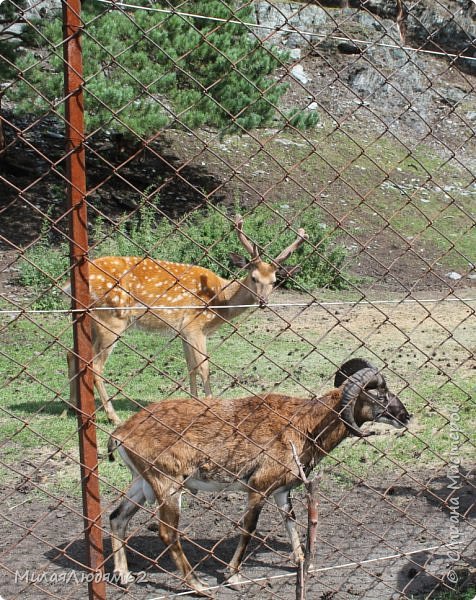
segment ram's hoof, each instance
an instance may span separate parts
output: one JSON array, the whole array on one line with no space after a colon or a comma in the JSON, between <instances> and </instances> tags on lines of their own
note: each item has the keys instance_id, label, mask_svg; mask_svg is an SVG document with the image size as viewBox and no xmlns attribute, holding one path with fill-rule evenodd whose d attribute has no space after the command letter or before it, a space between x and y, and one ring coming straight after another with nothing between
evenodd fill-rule
<instances>
[{"instance_id":1,"label":"ram's hoof","mask_svg":"<svg viewBox=\"0 0 476 600\"><path fill-rule=\"evenodd\" d=\"M196 576L189 576L186 580L187 584L196 592L201 596L209 597L209 598L213 597L210 591L208 591L210 586L205 582Z\"/></svg>"},{"instance_id":2,"label":"ram's hoof","mask_svg":"<svg viewBox=\"0 0 476 600\"><path fill-rule=\"evenodd\" d=\"M114 571L114 576L119 580L119 584L124 587L127 586L135 581L135 577L132 573L128 571L122 572L118 571Z\"/></svg>"},{"instance_id":3,"label":"ram's hoof","mask_svg":"<svg viewBox=\"0 0 476 600\"><path fill-rule=\"evenodd\" d=\"M248 582L247 581L240 573L236 573L232 575L226 580L226 584L230 586L232 589L236 590L240 590L242 585L243 585Z\"/></svg>"}]
</instances>

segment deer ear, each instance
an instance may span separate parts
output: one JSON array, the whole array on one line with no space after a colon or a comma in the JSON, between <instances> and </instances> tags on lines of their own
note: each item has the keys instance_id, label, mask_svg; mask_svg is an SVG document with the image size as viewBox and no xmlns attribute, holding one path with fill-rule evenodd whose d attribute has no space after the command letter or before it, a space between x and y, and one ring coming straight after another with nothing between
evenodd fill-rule
<instances>
[{"instance_id":1,"label":"deer ear","mask_svg":"<svg viewBox=\"0 0 476 600\"><path fill-rule=\"evenodd\" d=\"M293 276L301 269L301 265L296 265L294 266L280 266L277 271L276 274L277 278L283 281Z\"/></svg>"},{"instance_id":2,"label":"deer ear","mask_svg":"<svg viewBox=\"0 0 476 600\"><path fill-rule=\"evenodd\" d=\"M229 256L232 263L235 267L243 268L247 266L249 264L249 260L246 259L242 256L236 253L232 252L230 252Z\"/></svg>"}]
</instances>

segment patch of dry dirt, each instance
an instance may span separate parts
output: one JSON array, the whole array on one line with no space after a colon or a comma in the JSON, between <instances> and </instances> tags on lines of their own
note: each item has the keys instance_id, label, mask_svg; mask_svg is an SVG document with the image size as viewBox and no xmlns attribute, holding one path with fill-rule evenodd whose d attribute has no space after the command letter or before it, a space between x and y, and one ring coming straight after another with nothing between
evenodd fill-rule
<instances>
[{"instance_id":1,"label":"patch of dry dirt","mask_svg":"<svg viewBox=\"0 0 476 600\"><path fill-rule=\"evenodd\" d=\"M349 490L323 478L319 512L319 525L315 571L309 582L309 598L316 600L395 600L401 598L422 598L435 589L451 584L447 578L450 569L455 569L460 587L476 582L476 547L474 524L476 495L474 475L463 470L456 514L458 519L458 559L448 557L448 549L440 545L450 542L451 524L447 499L451 492L447 474L428 470L389 475L369 481L356 481ZM3 521L0 553L4 576L0 591L5 599L42 600L51 597L74 600L86 598L86 584L80 583L85 555L79 501L71 499L59 502L53 498L42 500L28 491L21 492L3 487ZM236 524L243 512L243 497L235 492L221 495L201 494L195 497L187 494L181 527L185 534L185 550L200 575L212 586L224 582L224 565L230 560L237 541ZM222 588L215 592L217 598L290 599L295 597L295 570L289 556L289 545L277 509L271 504L263 510L255 540L245 560L243 573L251 582L240 591ZM132 520L129 554L131 571L141 573L140 580L129 587L128 599L146 600L171 597L185 589L177 577L173 564L157 534L149 528L154 518L142 511ZM301 493L295 493L295 507L298 523L306 522L306 508ZM125 597L123 589L108 583L109 600ZM110 556L111 549L106 517L105 551ZM105 571L111 574L112 564L109 558ZM43 573L44 581L30 581ZM69 577L69 582L61 582L61 578ZM112 509L105 505L105 515Z\"/></svg>"}]
</instances>

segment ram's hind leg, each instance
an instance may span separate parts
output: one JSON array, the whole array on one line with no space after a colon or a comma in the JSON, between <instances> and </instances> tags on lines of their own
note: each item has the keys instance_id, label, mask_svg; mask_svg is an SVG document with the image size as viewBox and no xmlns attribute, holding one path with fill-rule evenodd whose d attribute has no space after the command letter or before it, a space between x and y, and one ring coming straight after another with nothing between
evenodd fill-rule
<instances>
[{"instance_id":1,"label":"ram's hind leg","mask_svg":"<svg viewBox=\"0 0 476 600\"><path fill-rule=\"evenodd\" d=\"M279 508L282 512L284 523L291 543L295 562L299 565L304 561L304 556L298 532L296 528L296 518L294 512L290 495L290 491L282 491L274 494L274 498Z\"/></svg>"},{"instance_id":2,"label":"ram's hind leg","mask_svg":"<svg viewBox=\"0 0 476 600\"><path fill-rule=\"evenodd\" d=\"M181 488L178 487L174 490L167 490L164 494L153 486L156 496L160 498L159 529L160 536L163 542L169 550L177 568L182 574L185 581L190 587L199 593L203 593L207 586L204 582L199 579L194 572L183 551L178 530L181 506Z\"/></svg>"},{"instance_id":3,"label":"ram's hind leg","mask_svg":"<svg viewBox=\"0 0 476 600\"><path fill-rule=\"evenodd\" d=\"M134 578L128 569L125 547L124 547L128 523L132 517L144 503L146 499L144 492L144 482L142 478L138 476L127 491L126 495L117 508L110 514L111 538L114 562L114 573L118 575L123 586L134 581Z\"/></svg>"}]
</instances>

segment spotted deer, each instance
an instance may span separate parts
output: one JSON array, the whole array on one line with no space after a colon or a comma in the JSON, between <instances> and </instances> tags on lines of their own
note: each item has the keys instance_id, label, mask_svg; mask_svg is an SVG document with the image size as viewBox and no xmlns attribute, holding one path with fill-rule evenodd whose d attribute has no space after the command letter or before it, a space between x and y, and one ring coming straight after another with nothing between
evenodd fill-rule
<instances>
[{"instance_id":1,"label":"spotted deer","mask_svg":"<svg viewBox=\"0 0 476 600\"><path fill-rule=\"evenodd\" d=\"M308 237L303 228L298 230L296 240L286 248L270 263L261 260L258 248L243 232L243 218L238 214L235 218L235 229L241 243L250 256L250 260L233 253L231 258L234 265L246 270L246 276L240 280L228 280L203 267L133 256L109 256L96 259L90 265L89 285L92 305L92 330L94 361L94 383L109 421L119 425L120 420L113 407L105 387L103 376L105 365L117 341L126 330L133 325L150 332L171 332L181 336L189 374L191 395L197 397L197 372L202 380L206 396L211 396L211 391L207 347L207 337L221 326L245 311L249 304L265 304L274 288L278 269L284 270L289 276L297 267L286 268L281 265ZM76 406L76 367L73 352L68 354L69 377L71 386L71 403ZM69 282L62 290L70 294Z\"/></svg>"}]
</instances>

